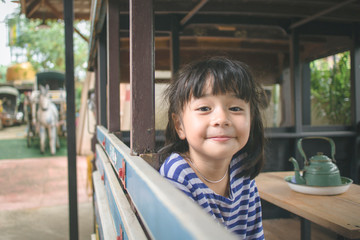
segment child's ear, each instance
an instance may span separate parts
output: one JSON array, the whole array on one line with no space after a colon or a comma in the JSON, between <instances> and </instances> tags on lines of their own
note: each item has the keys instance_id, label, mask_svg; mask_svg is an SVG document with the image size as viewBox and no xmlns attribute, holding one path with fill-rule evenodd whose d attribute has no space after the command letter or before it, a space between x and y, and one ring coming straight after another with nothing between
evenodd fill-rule
<instances>
[{"instance_id":1,"label":"child's ear","mask_svg":"<svg viewBox=\"0 0 360 240\"><path fill-rule=\"evenodd\" d=\"M183 126L183 125L180 118L177 114L173 113L172 114L172 119L174 123L175 129L180 139L183 140L186 138L185 133Z\"/></svg>"}]
</instances>

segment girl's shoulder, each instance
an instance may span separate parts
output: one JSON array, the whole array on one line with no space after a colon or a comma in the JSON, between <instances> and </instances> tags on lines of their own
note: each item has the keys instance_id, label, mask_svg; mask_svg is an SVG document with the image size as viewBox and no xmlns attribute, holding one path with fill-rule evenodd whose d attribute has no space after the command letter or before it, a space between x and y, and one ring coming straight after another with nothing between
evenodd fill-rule
<instances>
[{"instance_id":1,"label":"girl's shoulder","mask_svg":"<svg viewBox=\"0 0 360 240\"><path fill-rule=\"evenodd\" d=\"M192 187L196 181L200 181L189 165L183 157L176 153L172 153L165 161L160 168L159 173L164 177L177 188L181 190L185 193L191 198L193 198L193 194L191 192L190 187L192 190L197 189Z\"/></svg>"},{"instance_id":2,"label":"girl's shoulder","mask_svg":"<svg viewBox=\"0 0 360 240\"><path fill-rule=\"evenodd\" d=\"M232 161L231 159L230 168L230 172L236 172L236 174L241 173L241 172L243 169L243 163L244 159L248 156L247 152L240 151L234 155Z\"/></svg>"},{"instance_id":3,"label":"girl's shoulder","mask_svg":"<svg viewBox=\"0 0 360 240\"><path fill-rule=\"evenodd\" d=\"M177 153L172 153L164 162L160 168L160 174L166 177L170 178L174 178L175 173L177 175L178 175L182 173L185 169L189 168L189 166L182 156L181 156Z\"/></svg>"}]
</instances>

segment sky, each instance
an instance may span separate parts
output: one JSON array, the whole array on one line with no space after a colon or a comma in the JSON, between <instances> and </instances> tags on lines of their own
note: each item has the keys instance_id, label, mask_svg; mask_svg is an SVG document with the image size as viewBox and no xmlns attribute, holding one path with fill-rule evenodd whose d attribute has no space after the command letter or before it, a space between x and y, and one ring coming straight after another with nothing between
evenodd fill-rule
<instances>
[{"instance_id":1,"label":"sky","mask_svg":"<svg viewBox=\"0 0 360 240\"><path fill-rule=\"evenodd\" d=\"M19 7L19 3L14 3L9 0L5 0L5 4L4 2L0 1L0 65L4 65L6 66L10 65L11 61L10 54L10 48L6 45L8 45L8 29L6 24L5 21L6 16L7 16L12 13Z\"/></svg>"}]
</instances>

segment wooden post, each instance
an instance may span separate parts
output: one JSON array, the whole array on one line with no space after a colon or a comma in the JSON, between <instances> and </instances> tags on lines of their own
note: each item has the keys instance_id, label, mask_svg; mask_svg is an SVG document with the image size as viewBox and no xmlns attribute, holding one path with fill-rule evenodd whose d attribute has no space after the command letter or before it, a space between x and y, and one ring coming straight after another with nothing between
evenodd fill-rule
<instances>
[{"instance_id":1,"label":"wooden post","mask_svg":"<svg viewBox=\"0 0 360 240\"><path fill-rule=\"evenodd\" d=\"M291 70L291 80L293 84L293 90L292 88L293 93L294 107L294 116L295 132L298 133L302 132L302 111L301 113L302 107L301 97L302 92L301 75L301 71L299 51L299 38L298 34L296 30L294 30L291 35L291 44L290 42L291 50L290 54L291 60L290 58Z\"/></svg>"},{"instance_id":2,"label":"wooden post","mask_svg":"<svg viewBox=\"0 0 360 240\"><path fill-rule=\"evenodd\" d=\"M290 41L290 73L292 86L291 90L292 94L291 93L292 99L291 97L292 107L292 113L294 114L294 118L295 131L295 135L299 135L302 131L302 105L301 101L302 91L300 66L299 45L299 36L297 30L293 30L291 34ZM296 151L297 147L297 140L295 140L294 145L295 158L298 159L301 157L298 151Z\"/></svg>"},{"instance_id":3,"label":"wooden post","mask_svg":"<svg viewBox=\"0 0 360 240\"><path fill-rule=\"evenodd\" d=\"M106 100L107 100L106 96L107 90L106 91L107 79L107 66L106 45L106 26L104 25L101 32L99 33L98 48L98 69L97 67L98 75L98 79L99 83L98 90L98 94L99 106L98 111L100 122L99 120L98 125L101 125L107 128L107 113L106 115L107 105Z\"/></svg>"},{"instance_id":4,"label":"wooden post","mask_svg":"<svg viewBox=\"0 0 360 240\"><path fill-rule=\"evenodd\" d=\"M119 1L115 0L107 0L107 19L106 23L107 33L107 77L108 81L107 88L107 123L108 129L110 133L115 133L116 135L120 135L120 67L119 56L120 52L119 25Z\"/></svg>"},{"instance_id":5,"label":"wooden post","mask_svg":"<svg viewBox=\"0 0 360 240\"><path fill-rule=\"evenodd\" d=\"M65 75L66 91L67 94L66 99L67 109L66 113L67 131L67 145L68 167L68 181L69 203L69 234L70 240L78 240L78 230L77 187L76 152L75 110L75 98L74 75L74 67L73 32L74 32L73 25L74 12L73 11L73 0L64 0L64 12L65 34L65 57L66 71Z\"/></svg>"},{"instance_id":6,"label":"wooden post","mask_svg":"<svg viewBox=\"0 0 360 240\"><path fill-rule=\"evenodd\" d=\"M172 76L178 71L180 63L180 48L179 29L179 23L176 17L177 16L172 16L171 28L170 43L170 54L171 68Z\"/></svg>"},{"instance_id":7,"label":"wooden post","mask_svg":"<svg viewBox=\"0 0 360 240\"><path fill-rule=\"evenodd\" d=\"M99 97L100 99L99 92L99 75L98 66L96 65L94 66L95 84L95 91L94 89L95 97L95 112L96 124L97 125L100 121L99 112ZM96 126L95 127L94 131L95 133L91 140L91 148L92 152L95 152L95 146L97 142L96 137Z\"/></svg>"},{"instance_id":8,"label":"wooden post","mask_svg":"<svg viewBox=\"0 0 360 240\"><path fill-rule=\"evenodd\" d=\"M130 143L132 154L138 154L152 152L155 150L155 122L154 91L154 38L153 34L154 30L153 19L153 2L150 0L146 1L140 0L130 0L130 73L131 95L131 120Z\"/></svg>"},{"instance_id":9,"label":"wooden post","mask_svg":"<svg viewBox=\"0 0 360 240\"><path fill-rule=\"evenodd\" d=\"M311 125L311 77L310 62L307 62L302 64L302 79L301 83L302 91L302 124L307 125Z\"/></svg>"},{"instance_id":10,"label":"wooden post","mask_svg":"<svg viewBox=\"0 0 360 240\"><path fill-rule=\"evenodd\" d=\"M359 25L355 25L353 28L353 42L354 44L351 53L351 95L352 111L353 115L352 119L353 125L356 131L353 157L351 161L350 175L354 182L355 183L359 184L360 180L359 172L360 166L360 106L360 36Z\"/></svg>"},{"instance_id":11,"label":"wooden post","mask_svg":"<svg viewBox=\"0 0 360 240\"><path fill-rule=\"evenodd\" d=\"M99 124L100 122L100 76L98 68L99 67L97 64L94 66L95 78L95 92L96 110L96 123Z\"/></svg>"},{"instance_id":12,"label":"wooden post","mask_svg":"<svg viewBox=\"0 0 360 240\"><path fill-rule=\"evenodd\" d=\"M353 124L355 125L359 124L360 120L360 36L359 25L356 26L358 27L354 27L353 34L353 48L351 52L351 82L351 86L352 94L351 92L352 100L353 105L352 103L353 120Z\"/></svg>"}]
</instances>

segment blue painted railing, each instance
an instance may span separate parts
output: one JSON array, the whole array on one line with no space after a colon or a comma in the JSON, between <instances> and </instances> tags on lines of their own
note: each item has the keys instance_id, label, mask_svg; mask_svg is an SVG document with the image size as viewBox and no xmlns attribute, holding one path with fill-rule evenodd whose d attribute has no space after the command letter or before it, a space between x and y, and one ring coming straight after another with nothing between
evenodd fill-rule
<instances>
[{"instance_id":1,"label":"blue painted railing","mask_svg":"<svg viewBox=\"0 0 360 240\"><path fill-rule=\"evenodd\" d=\"M98 126L97 131L96 161L97 173L102 180L106 194L106 203L111 211L111 219L118 239L229 239L235 239L233 234L217 223L209 216L195 203L165 180L156 170L140 157L131 155L130 149L113 134L109 134L104 127ZM99 213L96 217L98 224L104 222ZM105 233L100 238L105 239ZM97 191L95 188L95 196L97 196ZM104 225L101 230L104 232Z\"/></svg>"}]
</instances>

